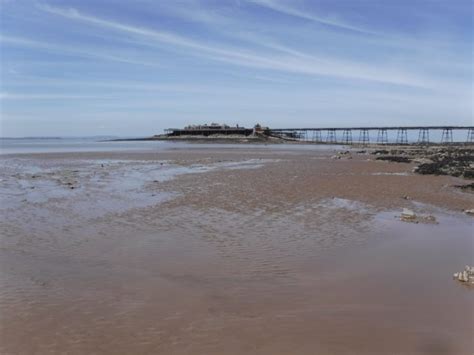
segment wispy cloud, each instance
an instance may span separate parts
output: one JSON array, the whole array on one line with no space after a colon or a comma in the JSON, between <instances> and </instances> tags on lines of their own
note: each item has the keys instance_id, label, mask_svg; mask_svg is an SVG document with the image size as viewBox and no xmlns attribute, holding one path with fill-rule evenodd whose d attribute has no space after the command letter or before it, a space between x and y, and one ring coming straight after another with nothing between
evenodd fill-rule
<instances>
[{"instance_id":1,"label":"wispy cloud","mask_svg":"<svg viewBox=\"0 0 474 355\"><path fill-rule=\"evenodd\" d=\"M283 2L276 0L248 0L249 2L283 14L315 22L321 24L346 30L354 31L366 34L376 34L376 32L367 29L352 25L339 19L335 17L323 16L312 13L302 10Z\"/></svg>"},{"instance_id":2,"label":"wispy cloud","mask_svg":"<svg viewBox=\"0 0 474 355\"><path fill-rule=\"evenodd\" d=\"M98 59L106 61L111 61L123 63L135 64L149 66L159 66L158 61L145 61L120 55L110 54L110 50L106 53L101 52L98 48L88 48L84 46L76 47L54 44L22 37L4 35L0 34L0 43L43 50L60 54L67 55L78 56L84 58Z\"/></svg>"},{"instance_id":3,"label":"wispy cloud","mask_svg":"<svg viewBox=\"0 0 474 355\"><path fill-rule=\"evenodd\" d=\"M187 54L203 56L209 59L229 63L236 65L269 70L283 71L305 75L328 76L339 78L346 78L420 87L427 87L427 82L413 74L390 68L379 67L375 68L361 63L345 61L333 58L302 54L277 44L272 44L275 49L288 52L288 55L275 55L275 53L255 52L238 48L212 45L173 33L151 29L139 26L135 26L84 14L73 8L65 9L42 4L39 8L50 13L74 20L80 21L141 38L146 38L149 45L149 40L174 46L183 49L192 49Z\"/></svg>"},{"instance_id":4,"label":"wispy cloud","mask_svg":"<svg viewBox=\"0 0 474 355\"><path fill-rule=\"evenodd\" d=\"M153 84L146 82L127 81L111 79L107 80L93 81L89 80L87 81L71 79L54 79L39 77L21 78L10 84L10 87L19 88L25 87L29 88L36 87L40 87L44 89L55 89L59 88L68 90L80 88L93 89L101 89L105 88L113 92L125 92L130 91L144 93L159 93L163 92L168 93L204 93L209 92L212 86L206 85L197 85L194 83L179 83L157 84Z\"/></svg>"},{"instance_id":5,"label":"wispy cloud","mask_svg":"<svg viewBox=\"0 0 474 355\"><path fill-rule=\"evenodd\" d=\"M69 99L75 100L79 100L88 99L86 100L95 99L109 99L114 98L109 96L104 98L104 96L100 97L93 95L80 95L58 94L44 94L40 93L36 94L14 93L4 92L0 92L0 100L59 100L64 99L71 100Z\"/></svg>"}]
</instances>

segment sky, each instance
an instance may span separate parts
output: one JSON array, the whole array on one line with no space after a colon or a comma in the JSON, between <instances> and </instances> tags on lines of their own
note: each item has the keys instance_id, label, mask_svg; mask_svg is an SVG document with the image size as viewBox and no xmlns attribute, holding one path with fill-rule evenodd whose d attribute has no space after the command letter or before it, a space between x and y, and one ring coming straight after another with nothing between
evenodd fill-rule
<instances>
[{"instance_id":1,"label":"sky","mask_svg":"<svg viewBox=\"0 0 474 355\"><path fill-rule=\"evenodd\" d=\"M473 2L469 0L138 0L34 0L28 1L0 0L0 137L38 136L91 136L95 135L146 136L189 124L217 122L250 127L257 123L272 127L332 127L386 125L473 125Z\"/></svg>"}]
</instances>

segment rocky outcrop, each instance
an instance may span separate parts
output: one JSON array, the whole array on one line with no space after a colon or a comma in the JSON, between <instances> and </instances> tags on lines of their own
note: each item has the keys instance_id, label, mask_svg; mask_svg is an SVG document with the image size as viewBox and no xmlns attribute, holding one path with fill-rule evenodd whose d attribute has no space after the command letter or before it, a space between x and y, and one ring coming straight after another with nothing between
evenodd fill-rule
<instances>
[{"instance_id":1,"label":"rocky outcrop","mask_svg":"<svg viewBox=\"0 0 474 355\"><path fill-rule=\"evenodd\" d=\"M419 165L413 171L419 174L426 175L447 175L469 179L474 179L474 148L468 146L462 147L440 147L418 148L409 147L403 148L396 148L389 150L376 150L371 153L377 155L376 160L404 163L415 163Z\"/></svg>"}]
</instances>

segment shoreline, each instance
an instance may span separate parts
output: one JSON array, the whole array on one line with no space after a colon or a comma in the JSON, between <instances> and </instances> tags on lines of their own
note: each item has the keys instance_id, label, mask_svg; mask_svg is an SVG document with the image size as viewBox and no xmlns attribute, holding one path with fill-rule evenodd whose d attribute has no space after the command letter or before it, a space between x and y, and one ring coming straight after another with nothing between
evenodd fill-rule
<instances>
[{"instance_id":1,"label":"shoreline","mask_svg":"<svg viewBox=\"0 0 474 355\"><path fill-rule=\"evenodd\" d=\"M245 137L229 137L221 136L217 137L187 136L183 138L177 137L153 137L123 138L119 138L99 141L102 142L115 142L138 141L164 141L175 142L198 143L233 143L252 144L256 143L271 144L286 144L309 145L338 145L351 147L380 149L384 147L416 148L437 147L451 147L455 148L464 147L474 148L474 143L461 142L445 143L434 143L436 142L425 143L411 142L406 144L392 143L362 143L356 142L352 143L338 142L340 141L330 142L320 142L308 140L285 139L278 137L253 137L249 136Z\"/></svg>"}]
</instances>

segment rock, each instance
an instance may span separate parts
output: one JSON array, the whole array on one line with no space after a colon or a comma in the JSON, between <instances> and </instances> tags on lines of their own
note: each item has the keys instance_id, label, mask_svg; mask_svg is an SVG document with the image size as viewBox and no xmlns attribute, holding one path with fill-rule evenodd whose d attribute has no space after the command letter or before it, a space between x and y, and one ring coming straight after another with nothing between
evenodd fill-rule
<instances>
[{"instance_id":1,"label":"rock","mask_svg":"<svg viewBox=\"0 0 474 355\"><path fill-rule=\"evenodd\" d=\"M456 273L453 274L453 278L458 280L459 282L466 283L474 285L474 266L470 266L466 265L464 270L460 272Z\"/></svg>"},{"instance_id":2,"label":"rock","mask_svg":"<svg viewBox=\"0 0 474 355\"><path fill-rule=\"evenodd\" d=\"M404 208L401 215L400 219L403 221L415 221L416 219L416 214L412 210L405 208Z\"/></svg>"},{"instance_id":3,"label":"rock","mask_svg":"<svg viewBox=\"0 0 474 355\"><path fill-rule=\"evenodd\" d=\"M422 218L424 222L429 223L437 223L437 221L435 217L436 216L430 215L426 216L423 216Z\"/></svg>"},{"instance_id":4,"label":"rock","mask_svg":"<svg viewBox=\"0 0 474 355\"><path fill-rule=\"evenodd\" d=\"M377 160L394 162L401 163L410 163L411 161L411 159L407 157L403 156L379 156L375 159Z\"/></svg>"},{"instance_id":5,"label":"rock","mask_svg":"<svg viewBox=\"0 0 474 355\"><path fill-rule=\"evenodd\" d=\"M376 155L385 155L389 154L389 151L387 150L376 150L371 154Z\"/></svg>"},{"instance_id":6,"label":"rock","mask_svg":"<svg viewBox=\"0 0 474 355\"><path fill-rule=\"evenodd\" d=\"M352 159L351 152L349 151L340 151L335 154L337 155L334 155L330 158L335 159Z\"/></svg>"},{"instance_id":7,"label":"rock","mask_svg":"<svg viewBox=\"0 0 474 355\"><path fill-rule=\"evenodd\" d=\"M454 185L454 187L458 188L465 191L474 191L474 183L469 183L471 184L458 185Z\"/></svg>"},{"instance_id":8,"label":"rock","mask_svg":"<svg viewBox=\"0 0 474 355\"><path fill-rule=\"evenodd\" d=\"M430 159L424 158L415 158L414 160L413 158L413 163L420 164L429 164L434 162Z\"/></svg>"},{"instance_id":9,"label":"rock","mask_svg":"<svg viewBox=\"0 0 474 355\"><path fill-rule=\"evenodd\" d=\"M464 210L464 213L471 215L474 215L474 209L466 209L468 210Z\"/></svg>"}]
</instances>

